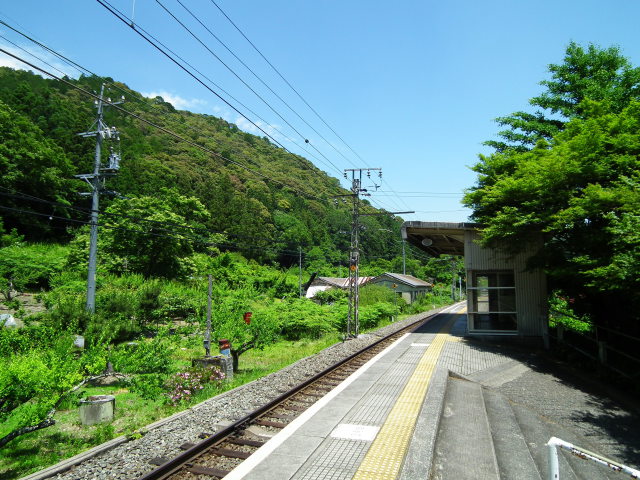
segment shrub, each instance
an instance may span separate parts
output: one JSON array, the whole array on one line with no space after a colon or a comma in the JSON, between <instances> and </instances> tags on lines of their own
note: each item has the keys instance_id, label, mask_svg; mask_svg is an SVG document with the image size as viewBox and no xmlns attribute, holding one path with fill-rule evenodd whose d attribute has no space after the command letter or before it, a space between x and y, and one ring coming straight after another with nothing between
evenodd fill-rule
<instances>
[{"instance_id":1,"label":"shrub","mask_svg":"<svg viewBox=\"0 0 640 480\"><path fill-rule=\"evenodd\" d=\"M57 340L59 333L55 330L43 324L38 326L29 326L20 329L10 328L0 328L0 357L7 357L13 354L17 354L26 353L32 350L42 350L51 347Z\"/></svg>"},{"instance_id":2,"label":"shrub","mask_svg":"<svg viewBox=\"0 0 640 480\"><path fill-rule=\"evenodd\" d=\"M307 299L294 298L296 299L287 299L281 302L275 303L264 309L259 312L262 318L269 318L270 321L278 324L281 336L288 340L299 340L303 338L316 339L327 333L336 330L332 320L326 309Z\"/></svg>"},{"instance_id":3,"label":"shrub","mask_svg":"<svg viewBox=\"0 0 640 480\"><path fill-rule=\"evenodd\" d=\"M32 290L49 288L51 277L62 270L69 248L58 245L38 244L24 245L20 244L2 248L0 258L0 277L5 282L11 280L15 288L19 290L28 289Z\"/></svg>"},{"instance_id":4,"label":"shrub","mask_svg":"<svg viewBox=\"0 0 640 480\"><path fill-rule=\"evenodd\" d=\"M169 373L171 370L171 356L175 347L172 343L162 334L150 340L146 341L141 341L134 345L124 344L113 349L111 353L110 358L115 370L119 372L126 373L146 374L153 373Z\"/></svg>"},{"instance_id":5,"label":"shrub","mask_svg":"<svg viewBox=\"0 0 640 480\"><path fill-rule=\"evenodd\" d=\"M133 393L135 393L145 400L154 400L164 393L164 385L166 381L166 375L154 373L148 374L140 374L132 376L129 382L129 390Z\"/></svg>"},{"instance_id":6,"label":"shrub","mask_svg":"<svg viewBox=\"0 0 640 480\"><path fill-rule=\"evenodd\" d=\"M374 305L380 302L386 302L393 305L397 300L394 296L398 295L391 289L382 285L372 284L362 286L359 290L359 304L362 306Z\"/></svg>"},{"instance_id":7,"label":"shrub","mask_svg":"<svg viewBox=\"0 0 640 480\"><path fill-rule=\"evenodd\" d=\"M326 290L317 292L313 298L313 300L318 302L322 305L329 304L333 304L339 301L348 297L348 291L336 288L331 288Z\"/></svg>"},{"instance_id":8,"label":"shrub","mask_svg":"<svg viewBox=\"0 0 640 480\"><path fill-rule=\"evenodd\" d=\"M381 302L360 308L359 321L361 330L370 329L377 327L383 319L391 317L397 313L396 307L392 304Z\"/></svg>"},{"instance_id":9,"label":"shrub","mask_svg":"<svg viewBox=\"0 0 640 480\"><path fill-rule=\"evenodd\" d=\"M191 400L195 394L204 389L206 384L219 384L225 377L224 373L216 367L194 367L184 372L179 372L171 376L164 385L168 391L166 394L168 402L174 405Z\"/></svg>"}]
</instances>

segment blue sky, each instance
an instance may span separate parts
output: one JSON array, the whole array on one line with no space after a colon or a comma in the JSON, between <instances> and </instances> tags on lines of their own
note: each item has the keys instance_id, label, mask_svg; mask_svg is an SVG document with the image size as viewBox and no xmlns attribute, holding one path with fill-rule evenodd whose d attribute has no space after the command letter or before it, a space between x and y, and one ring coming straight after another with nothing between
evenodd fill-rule
<instances>
[{"instance_id":1,"label":"blue sky","mask_svg":"<svg viewBox=\"0 0 640 480\"><path fill-rule=\"evenodd\" d=\"M617 45L634 65L640 65L638 26L640 2L633 0L596 1L592 0L484 1L458 0L443 2L409 0L394 2L370 0L274 0L268 1L216 0L216 2L358 156L347 147L294 94L229 23L210 0L181 0L185 5L293 109L334 146L335 150L275 97L174 0L160 0L265 99L284 119L280 118L164 12L155 0L109 0L109 2L190 62L264 120L250 116L291 151L302 154L335 178L346 168L382 167L384 183L370 201L391 211L416 210L415 214L401 216L407 220L440 221L466 221L469 212L460 205L461 192L474 184L475 175L469 168L481 153L490 153L481 143L494 137L499 128L492 119L519 110L529 110L527 100L541 92L540 80L547 78L547 64L562 62L565 47L571 40L586 45L591 42L604 47ZM255 128L202 86L182 72L94 0L48 2L41 0L21 0L0 5L0 18L98 74L114 78L147 95L161 95L179 108L220 116L253 133ZM313 151L319 161L300 149L306 137L331 163ZM0 25L0 34L27 49L27 43ZM0 64L17 66L16 62L0 53ZM16 50L0 37L0 46ZM68 74L78 75L67 67Z\"/></svg>"}]
</instances>

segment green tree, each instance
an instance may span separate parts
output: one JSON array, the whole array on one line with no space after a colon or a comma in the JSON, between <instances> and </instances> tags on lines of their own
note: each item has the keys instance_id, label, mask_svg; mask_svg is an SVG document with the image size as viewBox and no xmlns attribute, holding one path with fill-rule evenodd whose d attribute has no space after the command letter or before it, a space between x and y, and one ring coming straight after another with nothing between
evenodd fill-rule
<instances>
[{"instance_id":1,"label":"green tree","mask_svg":"<svg viewBox=\"0 0 640 480\"><path fill-rule=\"evenodd\" d=\"M280 329L279 320L267 311L254 312L248 325L244 320L244 313L251 311L257 296L257 292L249 287L234 291L222 290L216 293L215 308L212 313L212 339L228 339L231 344L231 354L233 358L233 365L234 371L238 371L239 357L251 349L261 349L278 339Z\"/></svg>"},{"instance_id":2,"label":"green tree","mask_svg":"<svg viewBox=\"0 0 640 480\"><path fill-rule=\"evenodd\" d=\"M54 229L60 226L55 217L68 217L69 213L65 206L71 205L71 199L77 190L71 179L74 172L73 166L62 150L43 135L43 131L25 117L17 113L0 101L0 193L2 197L4 225L8 229L17 228L19 232L27 235L31 239L44 238L54 232L60 237L61 232Z\"/></svg>"},{"instance_id":3,"label":"green tree","mask_svg":"<svg viewBox=\"0 0 640 480\"><path fill-rule=\"evenodd\" d=\"M203 251L209 243L220 240L219 236L211 236L204 227L203 223L208 217L206 210L196 198L181 195L174 190L161 189L156 197L143 196L115 200L101 216L100 223L105 226L100 231L99 252L107 270L117 273L129 272L142 274L147 277L181 278L191 274L194 268L190 258L195 251ZM72 263L85 265L87 234L84 230L74 241L76 247L72 257Z\"/></svg>"},{"instance_id":4,"label":"green tree","mask_svg":"<svg viewBox=\"0 0 640 480\"><path fill-rule=\"evenodd\" d=\"M528 152L501 152L488 157L499 162L508 160L512 167L511 173L495 176L489 183L481 174L477 186L466 194L464 203L474 209L474 218L484 224L483 241L487 244L500 244L515 250L522 249L535 235L544 234L544 243L534 260L547 271L552 286L575 298L576 309L581 313L590 313L599 324L620 323L634 327L640 300L637 288L635 260L638 254L638 238L634 231L640 206L640 102L633 101L619 113L610 113L610 107L587 99L579 105L584 118L576 117L566 124L565 129L548 144L540 145Z\"/></svg>"},{"instance_id":5,"label":"green tree","mask_svg":"<svg viewBox=\"0 0 640 480\"><path fill-rule=\"evenodd\" d=\"M495 119L499 125L508 128L498 133L502 140L485 142L486 145L494 147L499 153L509 150L525 151L531 149L541 140L550 141L556 134L564 129L567 121L573 118L584 118L590 114L583 103L585 99L598 101L603 109L610 112L619 112L629 104L631 100L640 98L640 68L632 67L628 59L622 56L618 47L600 48L592 44L588 45L586 49L572 41L566 49L563 64L549 64L550 79L539 83L547 89L542 94L529 100L529 104L542 110L531 113L521 111Z\"/></svg>"}]
</instances>

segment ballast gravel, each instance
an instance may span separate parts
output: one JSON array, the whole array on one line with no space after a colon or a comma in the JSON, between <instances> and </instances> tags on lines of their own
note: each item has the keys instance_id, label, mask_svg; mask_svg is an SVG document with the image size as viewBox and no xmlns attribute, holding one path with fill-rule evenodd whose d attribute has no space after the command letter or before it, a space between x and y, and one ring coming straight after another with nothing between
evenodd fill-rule
<instances>
[{"instance_id":1,"label":"ballast gravel","mask_svg":"<svg viewBox=\"0 0 640 480\"><path fill-rule=\"evenodd\" d=\"M233 423L258 407L266 404L294 386L385 336L439 311L435 310L410 317L373 332L348 341L336 344L312 356L302 359L279 371L215 397L148 427L147 433L139 439L131 440L90 458L62 473L53 474L47 478L62 480L135 479L156 468L148 462L155 457L173 458L181 452L180 445L189 442L195 443L201 440L197 437L204 432L215 433L217 425Z\"/></svg>"}]
</instances>

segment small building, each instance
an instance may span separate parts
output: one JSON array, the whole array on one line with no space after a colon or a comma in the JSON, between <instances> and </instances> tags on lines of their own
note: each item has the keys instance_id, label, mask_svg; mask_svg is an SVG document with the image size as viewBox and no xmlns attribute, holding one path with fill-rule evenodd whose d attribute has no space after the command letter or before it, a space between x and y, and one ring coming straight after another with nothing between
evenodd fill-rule
<instances>
[{"instance_id":1,"label":"small building","mask_svg":"<svg viewBox=\"0 0 640 480\"><path fill-rule=\"evenodd\" d=\"M323 291L332 288L336 288L344 290L349 290L349 278L327 277L316 277L306 291L306 298L313 298L319 291ZM366 277L359 277L359 285L361 286L371 280L373 277Z\"/></svg>"},{"instance_id":2,"label":"small building","mask_svg":"<svg viewBox=\"0 0 640 480\"><path fill-rule=\"evenodd\" d=\"M410 275L386 272L370 280L368 283L382 285L393 290L408 304L413 303L419 296L423 295L432 290L433 284Z\"/></svg>"},{"instance_id":3,"label":"small building","mask_svg":"<svg viewBox=\"0 0 640 480\"><path fill-rule=\"evenodd\" d=\"M431 255L438 256L443 254L463 255L467 280L467 330L470 335L507 335L523 337L546 337L548 329L548 320L546 277L542 270L527 268L527 261L541 244L541 238L533 239L525 251L517 254L512 254L498 249L482 247L479 242L481 225L470 223L426 222L412 221L403 223L401 230L402 238Z\"/></svg>"}]
</instances>

